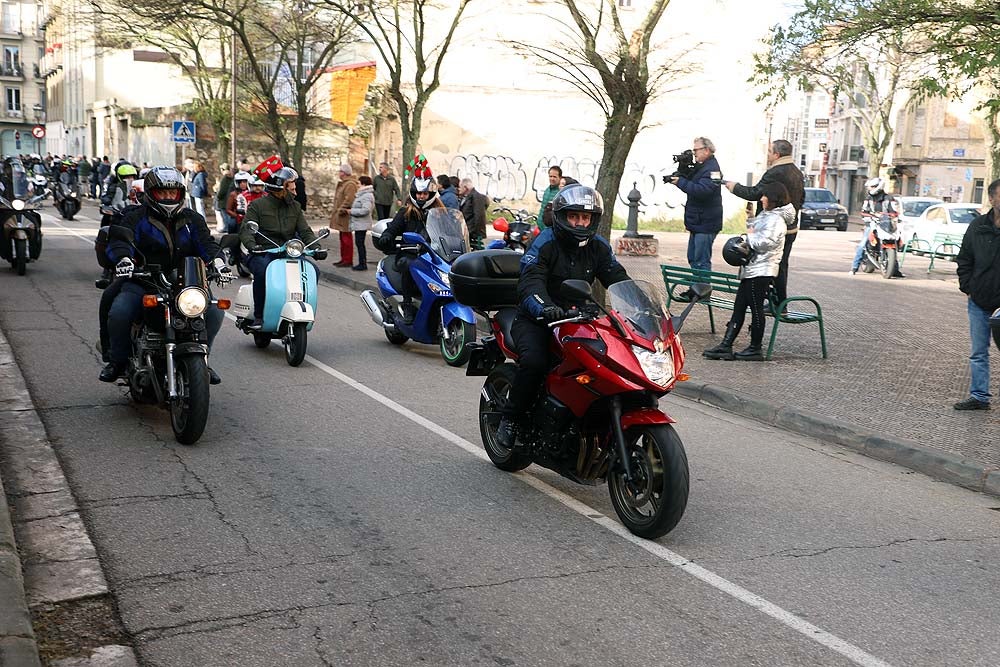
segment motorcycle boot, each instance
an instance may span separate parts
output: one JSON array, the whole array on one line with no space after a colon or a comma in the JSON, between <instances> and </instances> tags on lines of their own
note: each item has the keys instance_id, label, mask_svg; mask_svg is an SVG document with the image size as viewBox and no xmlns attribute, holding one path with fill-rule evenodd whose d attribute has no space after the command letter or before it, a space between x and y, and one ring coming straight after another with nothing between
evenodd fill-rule
<instances>
[{"instance_id":1,"label":"motorcycle boot","mask_svg":"<svg viewBox=\"0 0 1000 667\"><path fill-rule=\"evenodd\" d=\"M402 316L404 324L411 325L413 324L417 311L416 307L413 305L412 301L404 300L400 305L400 312Z\"/></svg>"},{"instance_id":2,"label":"motorcycle boot","mask_svg":"<svg viewBox=\"0 0 1000 667\"><path fill-rule=\"evenodd\" d=\"M496 437L498 444L509 450L515 449L517 435L517 422L515 418L510 416L504 415L501 419L497 428Z\"/></svg>"},{"instance_id":3,"label":"motorcycle boot","mask_svg":"<svg viewBox=\"0 0 1000 667\"><path fill-rule=\"evenodd\" d=\"M210 381L210 385L218 385L222 382L221 378L215 370L211 367L208 367L208 372Z\"/></svg>"},{"instance_id":4,"label":"motorcycle boot","mask_svg":"<svg viewBox=\"0 0 1000 667\"><path fill-rule=\"evenodd\" d=\"M99 381L110 383L114 382L125 373L127 366L127 362L117 362L111 361L102 370L99 376Z\"/></svg>"},{"instance_id":5,"label":"motorcycle boot","mask_svg":"<svg viewBox=\"0 0 1000 667\"><path fill-rule=\"evenodd\" d=\"M735 353L734 358L741 361L764 361L764 357L762 351L762 347L760 343L752 343L745 349Z\"/></svg>"},{"instance_id":6,"label":"motorcycle boot","mask_svg":"<svg viewBox=\"0 0 1000 667\"><path fill-rule=\"evenodd\" d=\"M726 331L722 340L718 345L703 351L703 356L710 359L733 360L734 356L732 346L738 332L737 328L732 323L728 323Z\"/></svg>"}]
</instances>

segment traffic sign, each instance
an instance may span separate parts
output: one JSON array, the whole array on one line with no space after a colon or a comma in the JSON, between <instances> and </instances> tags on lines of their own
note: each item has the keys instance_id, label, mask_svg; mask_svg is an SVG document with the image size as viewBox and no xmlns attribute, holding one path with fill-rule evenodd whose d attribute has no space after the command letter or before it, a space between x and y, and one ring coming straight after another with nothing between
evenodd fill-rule
<instances>
[{"instance_id":1,"label":"traffic sign","mask_svg":"<svg viewBox=\"0 0 1000 667\"><path fill-rule=\"evenodd\" d=\"M45 127L41 125L37 125L32 128L31 132L33 137L37 139L41 139L45 137L46 133Z\"/></svg>"},{"instance_id":2,"label":"traffic sign","mask_svg":"<svg viewBox=\"0 0 1000 667\"><path fill-rule=\"evenodd\" d=\"M194 121L183 120L179 121L175 120L172 124L172 139L174 143L189 144L194 144L196 136L195 132L196 130Z\"/></svg>"}]
</instances>

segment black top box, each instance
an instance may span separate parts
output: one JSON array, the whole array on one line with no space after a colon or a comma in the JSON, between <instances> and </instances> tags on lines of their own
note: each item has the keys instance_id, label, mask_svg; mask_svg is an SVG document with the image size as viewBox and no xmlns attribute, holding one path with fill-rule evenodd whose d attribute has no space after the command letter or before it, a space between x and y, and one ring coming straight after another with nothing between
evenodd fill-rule
<instances>
[{"instance_id":1,"label":"black top box","mask_svg":"<svg viewBox=\"0 0 1000 667\"><path fill-rule=\"evenodd\" d=\"M496 310L507 307L514 307L518 306L517 285L520 274L520 261L523 255L514 251L503 249L492 249L465 253L452 263L450 273L450 282L453 294L458 302L464 305L481 310Z\"/></svg>"}]
</instances>

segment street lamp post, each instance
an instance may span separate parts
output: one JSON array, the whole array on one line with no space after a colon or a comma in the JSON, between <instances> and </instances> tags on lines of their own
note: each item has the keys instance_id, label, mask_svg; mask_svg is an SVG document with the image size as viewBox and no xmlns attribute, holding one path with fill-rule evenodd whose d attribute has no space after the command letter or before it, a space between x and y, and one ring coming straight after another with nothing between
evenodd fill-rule
<instances>
[{"instance_id":1,"label":"street lamp post","mask_svg":"<svg viewBox=\"0 0 1000 667\"><path fill-rule=\"evenodd\" d=\"M44 108L41 104L35 103L32 108L36 125L40 124L44 116ZM36 148L36 154L40 155L41 151L40 146L40 139L35 136Z\"/></svg>"}]
</instances>

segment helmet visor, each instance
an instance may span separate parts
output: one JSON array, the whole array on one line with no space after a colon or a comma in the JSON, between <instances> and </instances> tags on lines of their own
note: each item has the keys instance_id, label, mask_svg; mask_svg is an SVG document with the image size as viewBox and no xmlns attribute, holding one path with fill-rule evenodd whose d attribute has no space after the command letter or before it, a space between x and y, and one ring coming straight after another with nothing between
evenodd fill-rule
<instances>
[{"instance_id":1,"label":"helmet visor","mask_svg":"<svg viewBox=\"0 0 1000 667\"><path fill-rule=\"evenodd\" d=\"M177 188L157 188L152 190L147 194L158 203L166 205L178 204L183 201L184 190Z\"/></svg>"}]
</instances>

